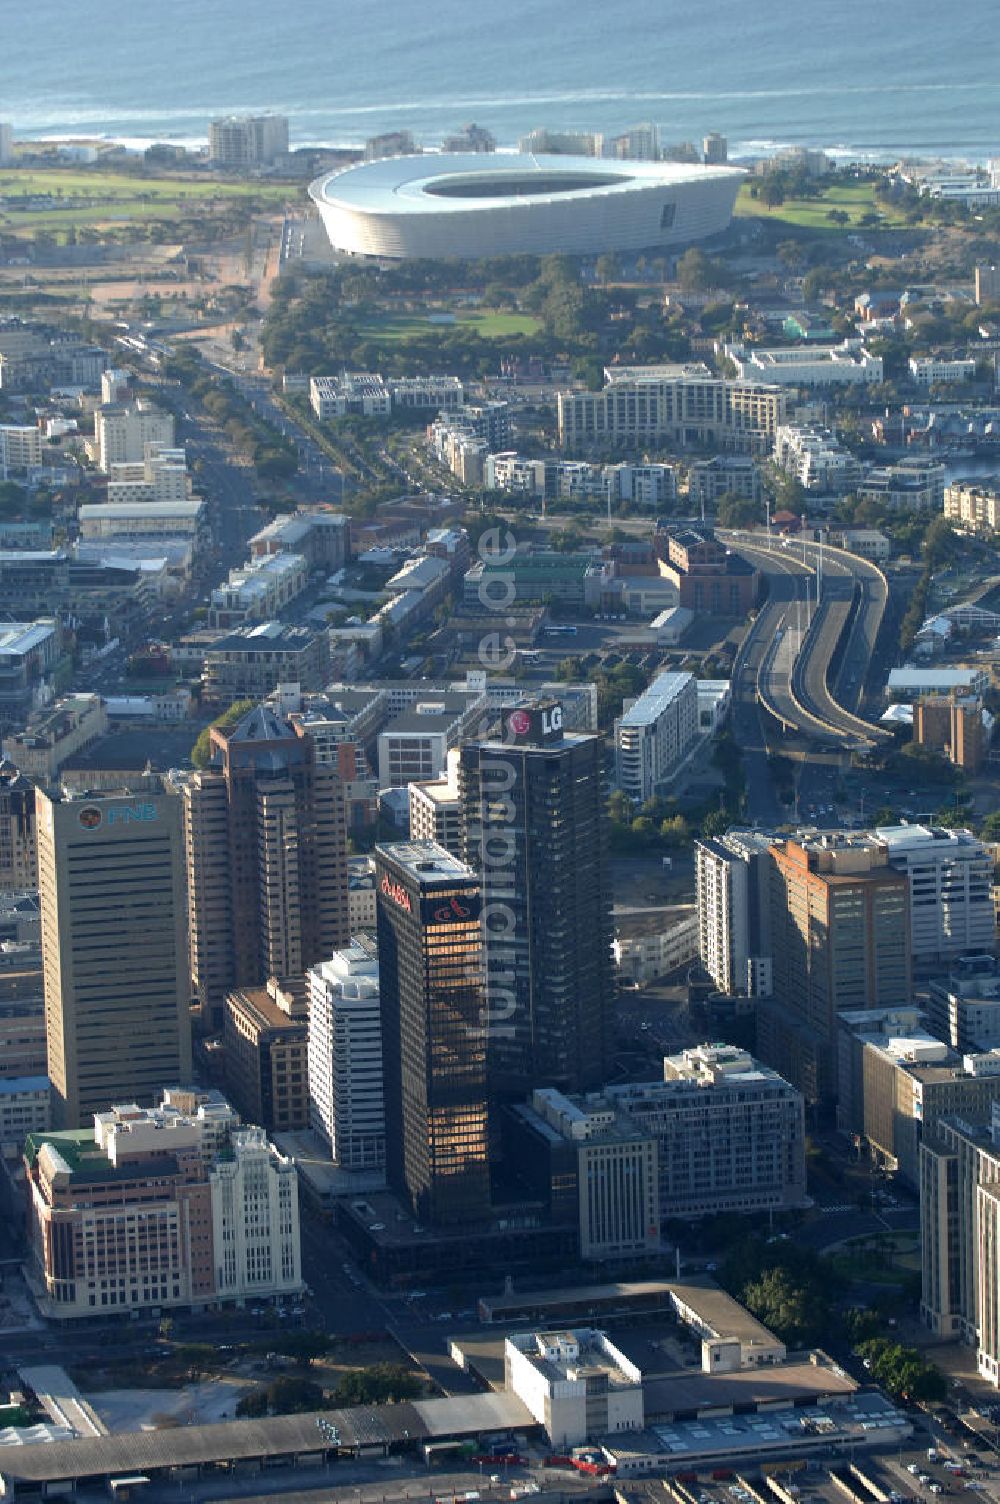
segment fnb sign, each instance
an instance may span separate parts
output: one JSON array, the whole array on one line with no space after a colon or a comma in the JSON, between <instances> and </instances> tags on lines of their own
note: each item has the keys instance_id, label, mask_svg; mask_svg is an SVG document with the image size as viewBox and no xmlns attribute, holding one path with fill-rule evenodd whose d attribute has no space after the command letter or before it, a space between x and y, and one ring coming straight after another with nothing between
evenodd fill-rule
<instances>
[{"instance_id":1,"label":"fnb sign","mask_svg":"<svg viewBox=\"0 0 1000 1504\"><path fill-rule=\"evenodd\" d=\"M399 882L394 880L386 872L381 880L380 891L384 896L407 913L412 913L412 902L409 894Z\"/></svg>"},{"instance_id":2,"label":"fnb sign","mask_svg":"<svg viewBox=\"0 0 1000 1504\"><path fill-rule=\"evenodd\" d=\"M108 825L128 825L155 821L158 817L157 806L150 801L131 805L113 806L107 809L106 816Z\"/></svg>"}]
</instances>

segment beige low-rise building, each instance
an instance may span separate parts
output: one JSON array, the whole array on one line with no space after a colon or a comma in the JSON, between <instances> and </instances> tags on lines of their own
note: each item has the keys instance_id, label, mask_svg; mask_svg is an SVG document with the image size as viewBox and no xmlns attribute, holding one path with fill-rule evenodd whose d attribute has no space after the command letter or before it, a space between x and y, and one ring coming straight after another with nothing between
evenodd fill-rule
<instances>
[{"instance_id":1,"label":"beige low-rise building","mask_svg":"<svg viewBox=\"0 0 1000 1504\"><path fill-rule=\"evenodd\" d=\"M309 1120L309 1100L307 1054L308 1008L304 982L297 980L282 982L272 976L264 987L246 987L233 990L226 998L223 1023L226 1087L229 1097L245 1119L280 1133L305 1128Z\"/></svg>"}]
</instances>

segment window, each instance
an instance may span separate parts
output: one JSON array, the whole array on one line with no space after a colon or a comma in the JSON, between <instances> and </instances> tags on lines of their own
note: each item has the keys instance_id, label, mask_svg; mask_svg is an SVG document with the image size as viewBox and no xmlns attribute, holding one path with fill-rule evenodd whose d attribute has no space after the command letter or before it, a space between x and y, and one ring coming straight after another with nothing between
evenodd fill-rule
<instances>
[{"instance_id":1,"label":"window","mask_svg":"<svg viewBox=\"0 0 1000 1504\"><path fill-rule=\"evenodd\" d=\"M676 205L673 203L666 203L663 207L660 220L660 228L665 231L669 230L673 227L676 211Z\"/></svg>"}]
</instances>

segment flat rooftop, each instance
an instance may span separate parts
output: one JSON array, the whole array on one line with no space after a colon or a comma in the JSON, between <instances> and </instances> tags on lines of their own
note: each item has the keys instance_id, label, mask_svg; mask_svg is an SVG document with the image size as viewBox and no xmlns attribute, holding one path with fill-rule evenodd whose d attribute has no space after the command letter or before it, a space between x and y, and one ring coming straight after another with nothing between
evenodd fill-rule
<instances>
[{"instance_id":1,"label":"flat rooftop","mask_svg":"<svg viewBox=\"0 0 1000 1504\"><path fill-rule=\"evenodd\" d=\"M465 880L476 877L473 869L433 841L424 840L381 844L375 848L378 853L402 869L418 884L437 884Z\"/></svg>"},{"instance_id":2,"label":"flat rooftop","mask_svg":"<svg viewBox=\"0 0 1000 1504\"><path fill-rule=\"evenodd\" d=\"M351 1449L517 1428L533 1428L536 1423L522 1402L512 1396L489 1394L316 1412L257 1420L242 1420L12 1447L0 1453L0 1477L9 1485L43 1484L94 1476L143 1474L171 1468L232 1460L252 1460L313 1453L331 1449L319 1428L321 1420L338 1431L342 1445Z\"/></svg>"},{"instance_id":3,"label":"flat rooftop","mask_svg":"<svg viewBox=\"0 0 1000 1504\"><path fill-rule=\"evenodd\" d=\"M696 1319L718 1337L738 1339L745 1346L774 1346L779 1342L775 1335L708 1277L670 1282L671 1300L692 1312Z\"/></svg>"}]
</instances>

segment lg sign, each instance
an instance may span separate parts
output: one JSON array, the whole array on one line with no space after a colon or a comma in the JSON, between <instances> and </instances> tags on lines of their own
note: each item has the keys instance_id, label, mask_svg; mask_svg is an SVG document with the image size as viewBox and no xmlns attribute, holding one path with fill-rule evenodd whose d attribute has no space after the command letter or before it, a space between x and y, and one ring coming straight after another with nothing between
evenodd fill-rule
<instances>
[{"instance_id":1,"label":"lg sign","mask_svg":"<svg viewBox=\"0 0 1000 1504\"><path fill-rule=\"evenodd\" d=\"M508 740L530 744L543 744L561 739L563 728L563 712L560 704L552 703L547 705L528 708L517 708L508 712L505 719Z\"/></svg>"}]
</instances>

